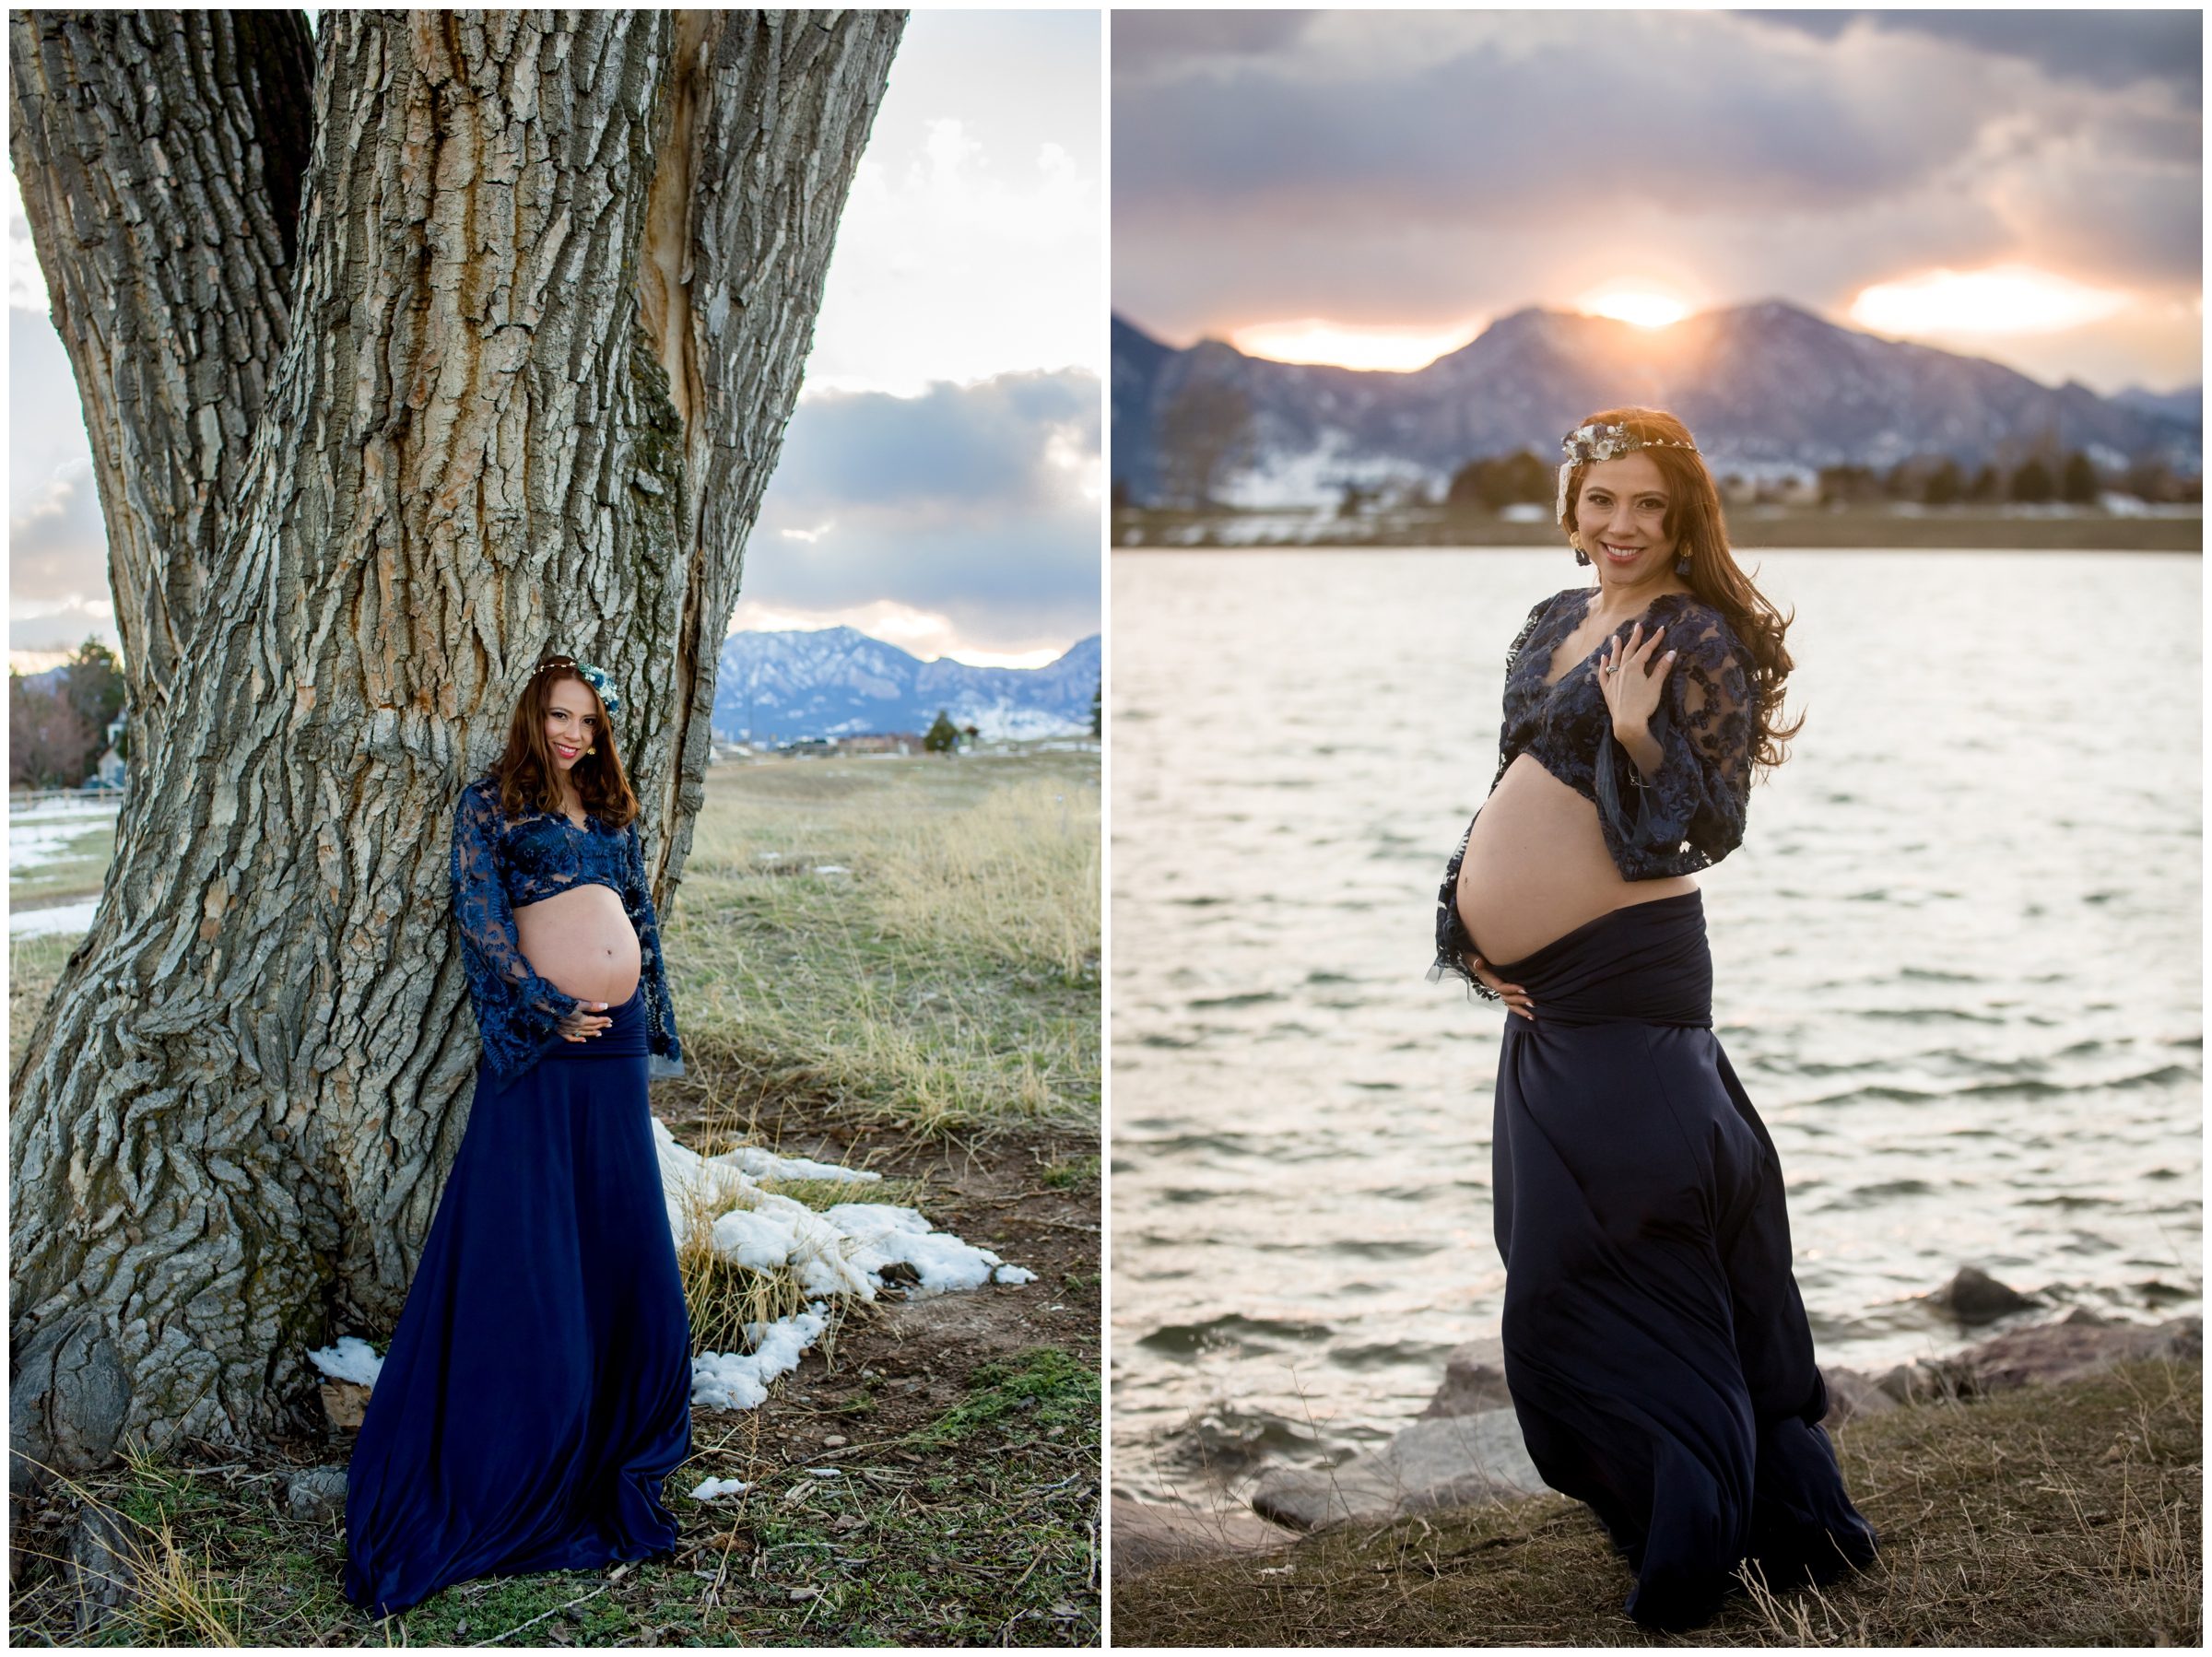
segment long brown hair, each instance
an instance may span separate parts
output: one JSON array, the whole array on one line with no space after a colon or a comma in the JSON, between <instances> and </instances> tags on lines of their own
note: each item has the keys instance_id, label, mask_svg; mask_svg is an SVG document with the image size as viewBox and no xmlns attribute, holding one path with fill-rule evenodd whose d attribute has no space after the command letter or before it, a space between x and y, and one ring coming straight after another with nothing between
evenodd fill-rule
<instances>
[{"instance_id":1,"label":"long brown hair","mask_svg":"<svg viewBox=\"0 0 2212 1657\"><path fill-rule=\"evenodd\" d=\"M641 809L620 761L611 718L597 692L582 675L572 657L556 654L544 658L523 690L512 713L506 751L489 769L489 775L500 782L501 812L512 817L538 811L559 814L566 810L557 768L546 731L551 689L560 682L572 681L582 686L591 697L600 725L590 752L577 759L571 773L585 808L607 829L618 831L635 820Z\"/></svg>"},{"instance_id":2,"label":"long brown hair","mask_svg":"<svg viewBox=\"0 0 2212 1657\"><path fill-rule=\"evenodd\" d=\"M1631 405L1593 414L1586 422L1623 427L1648 445L1641 451L1657 465L1669 488L1665 530L1691 566L1684 579L1694 595L1718 611L1752 657L1758 716L1750 753L1756 773L1774 768L1787 758L1787 743L1802 726L1803 717L1783 723L1783 685L1794 664L1783 640L1794 614L1784 615L1762 594L1734 559L1718 490L1684 423L1665 411ZM1571 535L1578 530L1576 511L1587 462L1570 474L1564 525Z\"/></svg>"}]
</instances>

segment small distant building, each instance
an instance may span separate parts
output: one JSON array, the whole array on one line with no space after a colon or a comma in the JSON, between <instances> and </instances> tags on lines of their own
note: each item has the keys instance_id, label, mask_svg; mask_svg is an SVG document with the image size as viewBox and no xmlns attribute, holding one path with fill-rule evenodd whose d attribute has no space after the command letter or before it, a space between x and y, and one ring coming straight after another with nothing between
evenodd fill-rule
<instances>
[{"instance_id":1,"label":"small distant building","mask_svg":"<svg viewBox=\"0 0 2212 1657\"><path fill-rule=\"evenodd\" d=\"M922 735L907 733L890 733L843 736L836 740L839 751L847 754L890 754L910 755L922 750L923 741Z\"/></svg>"}]
</instances>

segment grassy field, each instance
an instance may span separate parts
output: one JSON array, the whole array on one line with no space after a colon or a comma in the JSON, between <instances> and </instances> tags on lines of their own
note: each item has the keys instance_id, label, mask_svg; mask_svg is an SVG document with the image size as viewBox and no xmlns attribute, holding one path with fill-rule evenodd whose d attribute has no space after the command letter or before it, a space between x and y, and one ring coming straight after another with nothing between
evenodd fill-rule
<instances>
[{"instance_id":1,"label":"grassy field","mask_svg":"<svg viewBox=\"0 0 2212 1657\"><path fill-rule=\"evenodd\" d=\"M688 1074L653 1086L653 1109L688 1146L709 1154L740 1139L884 1172L864 1193L818 1181L775 1187L814 1208L849 1198L899 1202L1041 1274L1035 1284L841 1310L830 1334L752 1412L694 1411L692 1456L665 1487L683 1534L674 1557L622 1569L464 1583L391 1620L366 1619L341 1599L342 1528L291 1518L283 1492L294 1469L345 1462L349 1438L264 1446L247 1457L182 1452L140 1458L19 1511L15 1539L25 1567L10 1605L15 1644L1096 1644L1100 1628L1100 819L1096 754L1018 753L719 766L710 773L688 869L663 931ZM83 1636L58 1559L88 1499L118 1513L142 1589L131 1605ZM794 1285L708 1262L684 1259L696 1350L727 1340L732 1315L793 1310ZM18 1053L77 939L53 936L11 945L11 1040ZM742 1498L700 1505L685 1494L712 1474L754 1486Z\"/></svg>"},{"instance_id":2,"label":"grassy field","mask_svg":"<svg viewBox=\"0 0 2212 1657\"><path fill-rule=\"evenodd\" d=\"M9 940L10 978L9 993L9 1068L11 1076L67 960L69 955L84 938L82 934L39 935Z\"/></svg>"},{"instance_id":3,"label":"grassy field","mask_svg":"<svg viewBox=\"0 0 2212 1657\"><path fill-rule=\"evenodd\" d=\"M1096 754L1035 753L953 758L886 757L724 766L713 770L665 942L688 1055L703 1086L738 1108L767 1094L799 1091L925 1133L972 1131L1023 1119L1096 1124L1100 1093L1100 801Z\"/></svg>"},{"instance_id":4,"label":"grassy field","mask_svg":"<svg viewBox=\"0 0 2212 1657\"><path fill-rule=\"evenodd\" d=\"M1128 1645L2197 1645L2202 1643L2202 1363L2150 1362L2067 1384L1908 1407L1846 1425L1835 1437L1848 1487L1883 1542L1874 1568L1824 1590L1770 1593L1754 1585L1707 1628L1675 1638L1646 1633L1620 1610L1632 1580L1587 1510L1561 1498L1434 1513L1382 1526L1347 1524L1314 1534L1278 1553L1165 1567L1113 1587L1114 1640Z\"/></svg>"},{"instance_id":5,"label":"grassy field","mask_svg":"<svg viewBox=\"0 0 2212 1657\"><path fill-rule=\"evenodd\" d=\"M957 1404L899 1432L867 1431L898 1381L884 1371L861 1378L832 1415L867 1446L865 1458L814 1453L793 1460L757 1445L695 1442L695 1457L669 1484L669 1504L686 1533L673 1557L598 1571L559 1572L463 1583L389 1619L366 1616L340 1595L341 1525L292 1518L285 1496L288 1466L265 1455L225 1464L141 1457L64 1491L18 1522L14 1540L29 1565L10 1604L13 1645L536 1646L1096 1644L1098 1626L1096 1508L1098 1365L1046 1346L982 1369ZM116 1515L137 1593L108 1621L79 1636L58 1569L68 1524L88 1499ZM680 1491L735 1467L759 1483L741 1502L695 1503Z\"/></svg>"}]
</instances>

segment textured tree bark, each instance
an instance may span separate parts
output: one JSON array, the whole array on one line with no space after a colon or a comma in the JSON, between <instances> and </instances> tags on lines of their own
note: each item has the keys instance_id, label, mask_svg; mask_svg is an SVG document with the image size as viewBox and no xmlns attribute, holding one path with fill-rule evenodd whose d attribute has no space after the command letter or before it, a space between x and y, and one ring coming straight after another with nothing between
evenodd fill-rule
<instances>
[{"instance_id":1,"label":"textured tree bark","mask_svg":"<svg viewBox=\"0 0 2212 1657\"><path fill-rule=\"evenodd\" d=\"M16 12L10 15L11 155L60 334L80 390L110 545L111 574L133 707L144 727L165 714L170 681L245 473L248 441L261 417L269 374L287 342L299 198L311 151L312 39L299 12Z\"/></svg>"},{"instance_id":2,"label":"textured tree bark","mask_svg":"<svg viewBox=\"0 0 2212 1657\"><path fill-rule=\"evenodd\" d=\"M841 208L902 29L902 13L324 13L313 79L313 149L288 296L288 345L259 361L263 395L245 456L190 593L162 587L173 637L165 717L147 732L102 904L16 1075L12 1151L13 1440L19 1453L67 1469L99 1464L125 1439L249 1441L312 1397L307 1346L394 1321L463 1130L477 1048L448 908L450 812L459 789L500 750L512 702L543 649L559 645L607 665L623 693L619 734L646 811L657 900L670 902L700 797L717 651L735 594L745 542L796 393ZM78 215L47 211L34 224L42 263L67 288ZM170 87L203 72L171 63L188 29L142 24ZM75 27L41 18L14 33L53 62ZM100 129L105 81L79 76L71 94ZM139 210L128 181L114 183L122 222ZM18 109L18 167L34 120Z\"/></svg>"}]
</instances>

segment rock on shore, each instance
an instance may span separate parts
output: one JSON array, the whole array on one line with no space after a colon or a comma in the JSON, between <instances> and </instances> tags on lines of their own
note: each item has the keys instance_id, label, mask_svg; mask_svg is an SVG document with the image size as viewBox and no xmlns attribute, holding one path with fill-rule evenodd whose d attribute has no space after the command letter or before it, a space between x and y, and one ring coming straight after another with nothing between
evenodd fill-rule
<instances>
[{"instance_id":1,"label":"rock on shore","mask_svg":"<svg viewBox=\"0 0 2212 1657\"><path fill-rule=\"evenodd\" d=\"M1288 1539L1282 1529L1241 1510L1207 1512L1182 1509L1148 1506L1116 1496L1111 1503L1112 1572L1115 1581L1163 1565L1192 1559L1265 1551L1282 1546Z\"/></svg>"},{"instance_id":2,"label":"rock on shore","mask_svg":"<svg viewBox=\"0 0 2212 1657\"><path fill-rule=\"evenodd\" d=\"M1280 1547L1287 1535L1352 1518L1373 1521L1441 1508L1519 1499L1547 1490L1525 1450L1505 1383L1501 1342L1494 1338L1465 1344L1449 1354L1442 1382L1418 1417L1386 1444L1327 1471L1280 1468L1264 1475L1251 1498L1252 1515L1149 1508L1116 1498L1112 1507L1114 1575L1118 1578L1177 1561ZM1837 1365L1822 1369L1830 1400L1829 1428L1924 1400L1962 1397L2079 1380L2118 1363L2159 1357L2187 1360L2202 1357L2202 1320L2192 1315L2152 1325L2111 1321L2077 1307L2053 1322L2007 1330L1947 1358L1898 1365L1877 1376ZM2045 1304L1969 1266L1928 1298L1968 1325Z\"/></svg>"},{"instance_id":3,"label":"rock on shore","mask_svg":"<svg viewBox=\"0 0 2212 1657\"><path fill-rule=\"evenodd\" d=\"M1540 1494L1547 1488L1527 1454L1514 1411L1505 1408L1415 1421L1382 1449L1324 1472L1279 1471L1265 1476L1251 1499L1253 1511L1279 1525L1303 1531L1343 1518L1393 1515Z\"/></svg>"},{"instance_id":4,"label":"rock on shore","mask_svg":"<svg viewBox=\"0 0 2212 1657\"><path fill-rule=\"evenodd\" d=\"M1464 1344L1448 1356L1444 1381L1416 1421L1383 1447L1328 1471L1279 1470L1263 1477L1251 1500L1254 1511L1277 1524L1302 1531L1345 1517L1396 1514L1538 1494L1546 1489L1525 1449L1505 1384L1501 1342L1494 1338Z\"/></svg>"}]
</instances>

